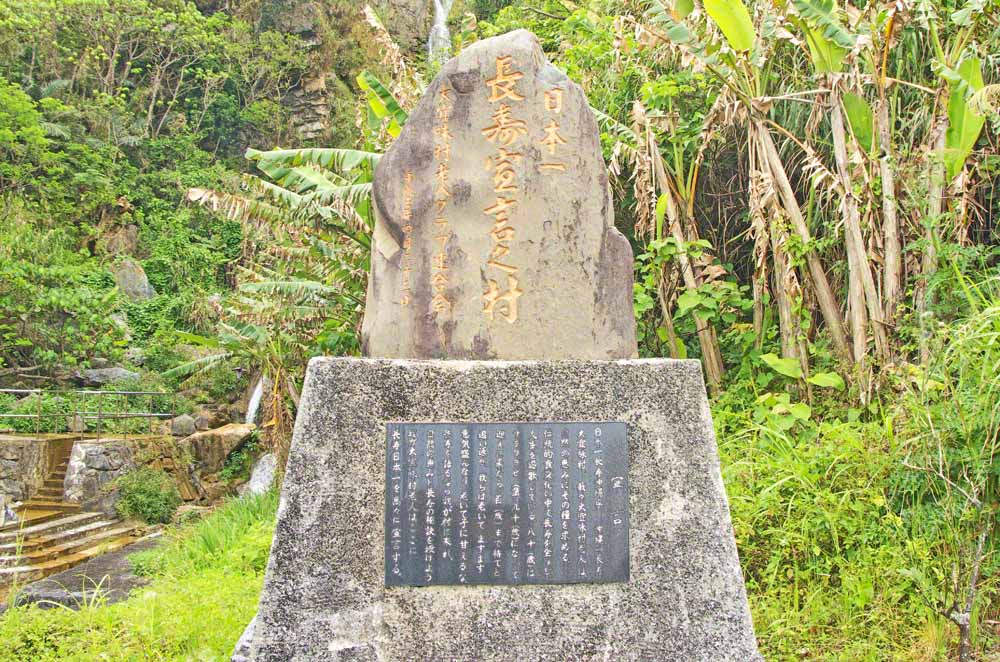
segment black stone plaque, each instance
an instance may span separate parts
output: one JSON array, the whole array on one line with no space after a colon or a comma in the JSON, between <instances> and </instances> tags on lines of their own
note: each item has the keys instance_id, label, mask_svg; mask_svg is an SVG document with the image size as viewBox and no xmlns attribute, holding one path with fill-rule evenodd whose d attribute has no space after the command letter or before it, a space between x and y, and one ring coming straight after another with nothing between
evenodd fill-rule
<instances>
[{"instance_id":1,"label":"black stone plaque","mask_svg":"<svg viewBox=\"0 0 1000 662\"><path fill-rule=\"evenodd\" d=\"M622 582L629 580L628 457L626 425L620 422L516 423L400 423L387 423L385 542L385 580L386 586L506 584L548 584Z\"/></svg>"}]
</instances>

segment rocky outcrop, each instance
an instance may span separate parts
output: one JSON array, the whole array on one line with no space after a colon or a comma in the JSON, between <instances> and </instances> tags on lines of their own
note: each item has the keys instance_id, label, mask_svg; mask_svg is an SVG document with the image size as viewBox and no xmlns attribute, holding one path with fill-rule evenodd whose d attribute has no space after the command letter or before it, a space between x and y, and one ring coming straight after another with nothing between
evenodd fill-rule
<instances>
[{"instance_id":1,"label":"rocky outcrop","mask_svg":"<svg viewBox=\"0 0 1000 662\"><path fill-rule=\"evenodd\" d=\"M64 496L67 501L79 503L87 510L99 510L109 514L113 513L117 495L108 491L108 484L137 466L135 450L130 443L125 441L105 442L78 441L74 444L64 482Z\"/></svg>"},{"instance_id":2,"label":"rocky outcrop","mask_svg":"<svg viewBox=\"0 0 1000 662\"><path fill-rule=\"evenodd\" d=\"M231 421L230 414L227 407L220 406L216 407L205 407L198 411L194 418L194 422L196 430L203 431L220 427L229 424Z\"/></svg>"},{"instance_id":3,"label":"rocky outcrop","mask_svg":"<svg viewBox=\"0 0 1000 662\"><path fill-rule=\"evenodd\" d=\"M250 436L255 428L253 424L240 424L232 423L216 429L197 432L183 439L178 442L180 449L190 455L195 472L201 476L215 473L221 470L229 454L243 444Z\"/></svg>"},{"instance_id":4,"label":"rocky outcrop","mask_svg":"<svg viewBox=\"0 0 1000 662\"><path fill-rule=\"evenodd\" d=\"M100 386L111 383L127 380L136 380L140 378L139 374L121 367L112 367L108 368L94 368L82 370L76 380L85 386Z\"/></svg>"},{"instance_id":5,"label":"rocky outcrop","mask_svg":"<svg viewBox=\"0 0 1000 662\"><path fill-rule=\"evenodd\" d=\"M197 428L195 419L185 413L176 417L170 421L170 433L176 437L185 437L195 433Z\"/></svg>"},{"instance_id":6,"label":"rocky outcrop","mask_svg":"<svg viewBox=\"0 0 1000 662\"><path fill-rule=\"evenodd\" d=\"M139 263L130 259L125 259L112 268L115 282L120 291L133 301L144 301L156 296L156 291L149 282L146 273Z\"/></svg>"},{"instance_id":7,"label":"rocky outcrop","mask_svg":"<svg viewBox=\"0 0 1000 662\"><path fill-rule=\"evenodd\" d=\"M362 10L366 3L345 0L264 0L261 10L261 27L298 36L308 48L309 70L284 102L290 107L292 121L301 140L329 139L342 121L348 126L353 125L355 93L352 89L354 79L363 64L362 52L369 47L370 36L365 28ZM415 52L422 49L427 37L431 20L431 0L376 0L370 3L396 41L405 50Z\"/></svg>"},{"instance_id":8,"label":"rocky outcrop","mask_svg":"<svg viewBox=\"0 0 1000 662\"><path fill-rule=\"evenodd\" d=\"M7 495L15 501L22 501L34 494L43 483L48 467L48 457L45 443L38 440L0 436L0 495Z\"/></svg>"}]
</instances>

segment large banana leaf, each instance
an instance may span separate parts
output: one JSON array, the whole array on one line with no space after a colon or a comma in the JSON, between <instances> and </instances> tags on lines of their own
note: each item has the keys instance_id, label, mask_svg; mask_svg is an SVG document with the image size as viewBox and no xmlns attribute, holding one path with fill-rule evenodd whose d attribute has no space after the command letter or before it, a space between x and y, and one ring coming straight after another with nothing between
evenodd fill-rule
<instances>
[{"instance_id":1,"label":"large banana leaf","mask_svg":"<svg viewBox=\"0 0 1000 662\"><path fill-rule=\"evenodd\" d=\"M397 137L408 118L408 114L402 108L389 90L373 75L364 70L356 79L360 87L366 92L369 108L372 113L379 123L386 118L390 118L388 130L393 137Z\"/></svg>"},{"instance_id":2,"label":"large banana leaf","mask_svg":"<svg viewBox=\"0 0 1000 662\"><path fill-rule=\"evenodd\" d=\"M966 160L973 150L985 123L985 116L978 114L969 102L969 97L984 86L980 60L976 58L968 58L961 63L956 70L965 85L954 81L951 85L948 104L948 116L949 124L945 139L945 151L943 158L949 180L955 177L963 168Z\"/></svg>"},{"instance_id":3,"label":"large banana leaf","mask_svg":"<svg viewBox=\"0 0 1000 662\"><path fill-rule=\"evenodd\" d=\"M855 43L855 37L842 26L837 15L837 4L832 0L794 0L793 4L798 12L814 66L817 73L833 73L842 71L844 59Z\"/></svg>"},{"instance_id":4,"label":"large banana leaf","mask_svg":"<svg viewBox=\"0 0 1000 662\"><path fill-rule=\"evenodd\" d=\"M738 52L751 51L756 40L756 33L748 11L746 7L741 0L703 0L705 11L718 26L732 49Z\"/></svg>"},{"instance_id":5,"label":"large banana leaf","mask_svg":"<svg viewBox=\"0 0 1000 662\"><path fill-rule=\"evenodd\" d=\"M364 165L374 167L382 156L378 153L348 149L320 148L275 150L263 151L252 149L247 150L245 155L247 159L256 161L259 167L266 172L268 168L280 166L291 167L302 165L317 165L341 173L350 172L360 165Z\"/></svg>"},{"instance_id":6,"label":"large banana leaf","mask_svg":"<svg viewBox=\"0 0 1000 662\"><path fill-rule=\"evenodd\" d=\"M871 154L876 143L875 138L873 109L864 98L851 92L844 92L842 99L843 104L852 132L862 149Z\"/></svg>"}]
</instances>

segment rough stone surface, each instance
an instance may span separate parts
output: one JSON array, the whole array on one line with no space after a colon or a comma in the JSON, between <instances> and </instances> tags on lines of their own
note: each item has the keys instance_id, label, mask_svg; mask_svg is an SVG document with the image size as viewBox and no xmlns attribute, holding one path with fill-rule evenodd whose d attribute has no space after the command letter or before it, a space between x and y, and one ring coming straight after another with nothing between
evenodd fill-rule
<instances>
[{"instance_id":1,"label":"rough stone surface","mask_svg":"<svg viewBox=\"0 0 1000 662\"><path fill-rule=\"evenodd\" d=\"M116 285L131 301L143 301L156 296L156 291L149 282L142 266L136 261L126 258L112 269Z\"/></svg>"},{"instance_id":2,"label":"rough stone surface","mask_svg":"<svg viewBox=\"0 0 1000 662\"><path fill-rule=\"evenodd\" d=\"M72 609L79 609L81 605L92 604L98 597L104 605L126 600L132 591L148 583L148 578L135 575L128 557L134 553L152 548L159 543L158 539L148 539L110 553L103 554L71 569L25 586L17 595L17 605L35 604L42 609L54 608L60 605Z\"/></svg>"},{"instance_id":3,"label":"rough stone surface","mask_svg":"<svg viewBox=\"0 0 1000 662\"><path fill-rule=\"evenodd\" d=\"M260 662L323 660L761 660L757 652L699 363L692 361L644 360L605 362L498 362L314 359L310 364L300 406L257 623L253 660ZM617 584L554 586L411 587L384 587L383 534L385 421L545 421L625 421L629 428L631 581Z\"/></svg>"},{"instance_id":4,"label":"rough stone surface","mask_svg":"<svg viewBox=\"0 0 1000 662\"><path fill-rule=\"evenodd\" d=\"M257 617L255 616L248 624L236 645L231 658L231 662L251 662L252 645Z\"/></svg>"},{"instance_id":5,"label":"rough stone surface","mask_svg":"<svg viewBox=\"0 0 1000 662\"><path fill-rule=\"evenodd\" d=\"M195 426L197 430L202 431L220 427L229 424L231 420L227 407L223 406L201 408L197 413L195 420Z\"/></svg>"},{"instance_id":6,"label":"rough stone surface","mask_svg":"<svg viewBox=\"0 0 1000 662\"><path fill-rule=\"evenodd\" d=\"M211 430L197 432L179 441L178 444L181 448L190 452L196 470L203 474L211 474L221 470L229 454L249 438L256 426L249 424L239 424L233 423Z\"/></svg>"},{"instance_id":7,"label":"rough stone surface","mask_svg":"<svg viewBox=\"0 0 1000 662\"><path fill-rule=\"evenodd\" d=\"M185 437L194 434L197 430L195 419L185 413L176 417L170 421L170 431L173 436L180 436Z\"/></svg>"},{"instance_id":8,"label":"rough stone surface","mask_svg":"<svg viewBox=\"0 0 1000 662\"><path fill-rule=\"evenodd\" d=\"M255 495L262 494L270 488L274 481L277 468L277 457L272 453L267 453L260 457L256 462L253 467L249 481L238 490L241 495Z\"/></svg>"},{"instance_id":9,"label":"rough stone surface","mask_svg":"<svg viewBox=\"0 0 1000 662\"><path fill-rule=\"evenodd\" d=\"M64 497L67 501L79 503L87 510L99 510L108 514L113 513L118 494L106 491L105 486L118 477L137 467L134 448L126 441L77 441L73 446L64 482Z\"/></svg>"},{"instance_id":10,"label":"rough stone surface","mask_svg":"<svg viewBox=\"0 0 1000 662\"><path fill-rule=\"evenodd\" d=\"M364 354L375 357L499 359L617 359L635 356L631 247L616 228L597 124L583 91L547 61L535 36L521 30L472 44L444 66L377 167L373 187L376 215L371 271L362 334ZM565 170L546 169L546 164L562 164Z\"/></svg>"},{"instance_id":11,"label":"rough stone surface","mask_svg":"<svg viewBox=\"0 0 1000 662\"><path fill-rule=\"evenodd\" d=\"M48 459L45 443L37 440L0 435L0 495L6 495L14 501L22 501L33 495L42 484L48 467Z\"/></svg>"},{"instance_id":12,"label":"rough stone surface","mask_svg":"<svg viewBox=\"0 0 1000 662\"><path fill-rule=\"evenodd\" d=\"M140 378L139 374L121 367L113 367L109 368L98 368L86 369L81 371L79 381L88 386L98 386L125 380L135 380Z\"/></svg>"}]
</instances>

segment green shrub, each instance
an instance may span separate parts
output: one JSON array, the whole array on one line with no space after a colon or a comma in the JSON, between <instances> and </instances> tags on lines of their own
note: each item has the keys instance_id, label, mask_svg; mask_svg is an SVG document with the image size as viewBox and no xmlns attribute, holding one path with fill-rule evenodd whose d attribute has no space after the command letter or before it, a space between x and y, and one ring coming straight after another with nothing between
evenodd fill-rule
<instances>
[{"instance_id":1,"label":"green shrub","mask_svg":"<svg viewBox=\"0 0 1000 662\"><path fill-rule=\"evenodd\" d=\"M235 479L249 479L254 461L258 453L259 447L259 438L256 430L247 441L236 450L231 453L219 474L219 478L230 483Z\"/></svg>"},{"instance_id":2,"label":"green shrub","mask_svg":"<svg viewBox=\"0 0 1000 662\"><path fill-rule=\"evenodd\" d=\"M72 403L65 397L56 395L43 394L28 396L19 400L9 396L0 401L0 412L21 415L31 415L33 418L12 418L0 417L0 427L13 429L18 432L28 433L39 432L64 432L67 428L67 419L73 410ZM42 418L35 418L39 413Z\"/></svg>"},{"instance_id":3,"label":"green shrub","mask_svg":"<svg viewBox=\"0 0 1000 662\"><path fill-rule=\"evenodd\" d=\"M114 484L120 491L120 498L116 506L117 511L121 517L140 519L150 524L168 522L181 504L181 498L173 479L165 472L147 467L140 467L114 480Z\"/></svg>"}]
</instances>

